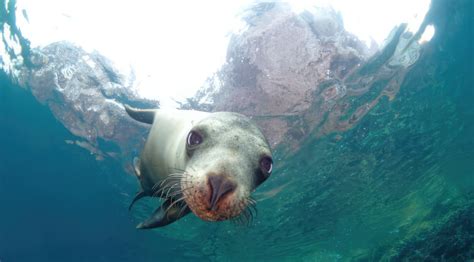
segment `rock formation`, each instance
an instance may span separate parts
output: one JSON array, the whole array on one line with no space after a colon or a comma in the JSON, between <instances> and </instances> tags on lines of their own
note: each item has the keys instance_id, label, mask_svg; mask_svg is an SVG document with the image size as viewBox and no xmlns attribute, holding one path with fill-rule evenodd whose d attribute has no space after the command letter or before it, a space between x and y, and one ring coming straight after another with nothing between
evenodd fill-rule
<instances>
[{"instance_id":1,"label":"rock formation","mask_svg":"<svg viewBox=\"0 0 474 262\"><path fill-rule=\"evenodd\" d=\"M406 32L403 25L393 32L392 37L383 50L376 54L366 63L371 52L356 37L344 30L342 19L333 9L319 8L299 14L294 13L288 4L265 4L256 5L244 18L249 28L241 34L233 36L229 45L226 64L214 76L210 77L204 86L185 107L213 111L234 111L253 116L263 129L273 146L284 144L294 148L318 126L318 135L345 130L351 127L373 107L381 97L386 96L393 99L403 78L404 69L417 60L419 48L416 41L411 41L413 36ZM376 92L376 95L358 105L352 102L356 97L360 97L369 92Z\"/></svg>"},{"instance_id":2,"label":"rock formation","mask_svg":"<svg viewBox=\"0 0 474 262\"><path fill-rule=\"evenodd\" d=\"M131 87L133 80L133 74L126 76L117 71L109 60L96 52L88 53L79 47L67 42L57 42L40 49L32 50L31 61L33 65L30 69L25 67L18 72L19 84L30 89L38 101L48 106L57 119L72 133L83 140L79 140L74 143L88 150L100 160L106 156L128 160L135 154L147 132L147 128L129 118L125 113L122 104L126 103L131 105L143 107L159 107L158 102L139 98L136 93Z\"/></svg>"}]
</instances>

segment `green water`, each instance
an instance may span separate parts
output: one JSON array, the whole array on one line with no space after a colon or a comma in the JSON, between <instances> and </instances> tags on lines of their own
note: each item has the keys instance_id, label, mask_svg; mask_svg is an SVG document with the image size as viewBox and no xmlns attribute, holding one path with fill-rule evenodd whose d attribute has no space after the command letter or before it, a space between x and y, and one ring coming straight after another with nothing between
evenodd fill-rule
<instances>
[{"instance_id":1,"label":"green water","mask_svg":"<svg viewBox=\"0 0 474 262\"><path fill-rule=\"evenodd\" d=\"M474 210L474 116L472 32L471 2L465 1L445 7L439 0L441 7L433 13L437 34L424 50L419 61L408 72L395 99L391 101L384 97L353 129L320 137L309 138L295 154L280 148L275 154L282 160L271 180L257 192L257 198L264 199L259 202L259 215L252 227L241 229L228 225L201 225L193 219L166 229L165 232L177 238L188 239L204 244L203 251L206 256L220 260L263 260L271 258L286 260L330 261L339 260L399 260L447 259L463 261L474 256ZM258 192L282 191L270 198ZM216 232L215 238L208 238L209 230ZM182 225L193 230L180 230Z\"/></svg>"},{"instance_id":2,"label":"green water","mask_svg":"<svg viewBox=\"0 0 474 262\"><path fill-rule=\"evenodd\" d=\"M0 121L7 124L0 132L0 204L3 208L0 220L0 261L183 261L188 259L203 261L381 261L467 261L474 258L474 107L473 2L469 0L447 1L434 1L431 18L436 30L435 37L425 46L418 62L409 69L397 95L392 101L385 97L350 130L320 136L317 129L296 151L282 146L275 150L276 167L273 176L257 190L254 197L258 200L258 215L250 226L244 227L226 223L206 223L191 215L167 227L148 232L136 231L133 225L147 216L156 202L138 205L133 215L126 210L130 198L121 193L133 194L136 189L135 181L120 169L121 164L110 161L99 163L84 150L67 145L62 142L73 137L52 116L46 107L39 105L27 92L12 84L6 75L2 75L0 94ZM371 97L362 97L351 106L364 103ZM375 97L380 90L373 89Z\"/></svg>"}]
</instances>

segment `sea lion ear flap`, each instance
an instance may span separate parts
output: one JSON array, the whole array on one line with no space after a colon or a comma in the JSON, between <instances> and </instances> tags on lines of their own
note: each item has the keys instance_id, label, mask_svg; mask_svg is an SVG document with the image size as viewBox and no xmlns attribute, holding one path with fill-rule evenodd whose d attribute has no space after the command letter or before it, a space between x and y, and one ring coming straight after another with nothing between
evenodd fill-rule
<instances>
[{"instance_id":1,"label":"sea lion ear flap","mask_svg":"<svg viewBox=\"0 0 474 262\"><path fill-rule=\"evenodd\" d=\"M133 108L127 105L124 105L125 109L129 116L136 120L140 122L149 124L153 124L154 120L155 113L156 109L139 109Z\"/></svg>"}]
</instances>

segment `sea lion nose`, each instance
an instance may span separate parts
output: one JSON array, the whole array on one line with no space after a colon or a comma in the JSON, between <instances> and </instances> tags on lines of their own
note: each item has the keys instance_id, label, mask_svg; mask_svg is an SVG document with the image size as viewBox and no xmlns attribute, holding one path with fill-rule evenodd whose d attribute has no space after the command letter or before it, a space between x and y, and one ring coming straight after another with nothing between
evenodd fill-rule
<instances>
[{"instance_id":1,"label":"sea lion nose","mask_svg":"<svg viewBox=\"0 0 474 262\"><path fill-rule=\"evenodd\" d=\"M208 177L208 181L211 193L210 202L210 210L215 211L217 208L217 204L222 197L227 194L235 190L236 186L236 183L234 182L222 175L211 175Z\"/></svg>"}]
</instances>

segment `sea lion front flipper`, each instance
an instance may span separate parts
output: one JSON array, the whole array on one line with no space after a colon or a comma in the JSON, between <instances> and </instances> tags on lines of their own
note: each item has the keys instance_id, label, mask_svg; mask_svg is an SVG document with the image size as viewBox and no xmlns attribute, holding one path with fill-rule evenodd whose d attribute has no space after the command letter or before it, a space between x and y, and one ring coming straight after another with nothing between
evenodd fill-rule
<instances>
[{"instance_id":1,"label":"sea lion front flipper","mask_svg":"<svg viewBox=\"0 0 474 262\"><path fill-rule=\"evenodd\" d=\"M140 122L149 124L153 124L155 115L155 109L141 109L133 108L129 106L124 104L125 109L128 115L134 119Z\"/></svg>"},{"instance_id":2,"label":"sea lion front flipper","mask_svg":"<svg viewBox=\"0 0 474 262\"><path fill-rule=\"evenodd\" d=\"M146 196L150 196L150 194L141 189L135 196L129 206L129 211L131 210L136 201L137 201ZM140 180L141 176L140 167L140 159L136 157L133 160L133 164L134 172L137 178Z\"/></svg>"},{"instance_id":3,"label":"sea lion front flipper","mask_svg":"<svg viewBox=\"0 0 474 262\"><path fill-rule=\"evenodd\" d=\"M129 206L129 210L130 212L135 202L144 197L148 195L148 194L145 193L147 192L141 191L137 193L132 201Z\"/></svg>"},{"instance_id":4,"label":"sea lion front flipper","mask_svg":"<svg viewBox=\"0 0 474 262\"><path fill-rule=\"evenodd\" d=\"M168 199L157 209L155 211L148 219L140 223L136 228L139 229L148 229L165 226L174 222L181 218L190 213L190 209L188 207L184 207L175 203L170 199ZM170 207L171 203L174 205Z\"/></svg>"}]
</instances>

